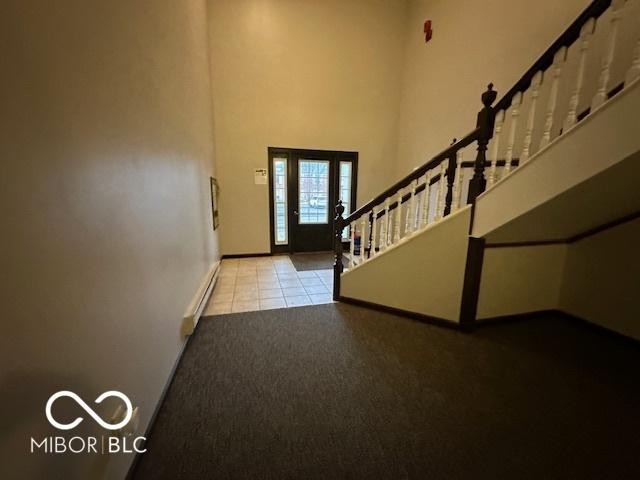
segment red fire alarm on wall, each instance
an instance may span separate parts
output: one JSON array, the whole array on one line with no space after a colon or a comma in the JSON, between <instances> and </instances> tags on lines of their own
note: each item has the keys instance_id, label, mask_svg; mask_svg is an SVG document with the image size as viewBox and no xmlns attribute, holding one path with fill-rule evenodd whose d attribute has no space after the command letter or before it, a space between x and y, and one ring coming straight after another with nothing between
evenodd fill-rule
<instances>
[{"instance_id":1,"label":"red fire alarm on wall","mask_svg":"<svg viewBox=\"0 0 640 480\"><path fill-rule=\"evenodd\" d=\"M432 38L433 32L432 25L432 21L430 20L426 20L424 24L425 43L428 43Z\"/></svg>"}]
</instances>

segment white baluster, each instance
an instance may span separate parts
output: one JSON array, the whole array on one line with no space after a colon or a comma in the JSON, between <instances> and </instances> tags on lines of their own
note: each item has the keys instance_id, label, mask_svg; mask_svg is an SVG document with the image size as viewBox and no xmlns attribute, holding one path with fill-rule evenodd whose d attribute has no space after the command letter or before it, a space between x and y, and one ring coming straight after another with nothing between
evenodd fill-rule
<instances>
[{"instance_id":1,"label":"white baluster","mask_svg":"<svg viewBox=\"0 0 640 480\"><path fill-rule=\"evenodd\" d=\"M422 218L421 224L424 226L428 225L429 216L430 200L431 185L430 185L432 177L432 170L429 170L426 175L425 180L425 188L423 192Z\"/></svg>"},{"instance_id":2,"label":"white baluster","mask_svg":"<svg viewBox=\"0 0 640 480\"><path fill-rule=\"evenodd\" d=\"M397 206L395 210L394 220L394 224L393 243L400 241L401 223L402 216L401 214L402 206L401 208L402 202L402 189L400 189L397 194Z\"/></svg>"},{"instance_id":3,"label":"white baluster","mask_svg":"<svg viewBox=\"0 0 640 480\"><path fill-rule=\"evenodd\" d=\"M552 82L545 118L545 123L539 149L541 149L550 143L551 133L557 100L559 83L562 72L562 67L566 59L567 50L566 47L562 47L555 55L553 64L551 68Z\"/></svg>"},{"instance_id":4,"label":"white baluster","mask_svg":"<svg viewBox=\"0 0 640 480\"><path fill-rule=\"evenodd\" d=\"M361 217L361 223L360 246L360 263L363 263L365 260L365 249L367 241L366 238L367 231L366 225L367 227L367 216L366 214Z\"/></svg>"},{"instance_id":5,"label":"white baluster","mask_svg":"<svg viewBox=\"0 0 640 480\"><path fill-rule=\"evenodd\" d=\"M407 233L412 233L415 229L415 201L416 195L415 197L416 184L414 180L411 184L410 196L409 205L407 211L407 220L405 226Z\"/></svg>"},{"instance_id":6,"label":"white baluster","mask_svg":"<svg viewBox=\"0 0 640 480\"><path fill-rule=\"evenodd\" d=\"M383 207L381 210L383 213L380 224L379 241L378 243L380 252L386 248L387 240L387 235L388 213L388 203L389 205L388 199L386 199Z\"/></svg>"},{"instance_id":7,"label":"white baluster","mask_svg":"<svg viewBox=\"0 0 640 480\"><path fill-rule=\"evenodd\" d=\"M494 128L494 134L492 144L492 152L490 156L491 160L491 166L489 171L488 180L488 187L490 187L495 183L496 179L496 172L499 150L499 146L500 138L504 122L505 116L505 110L501 110L496 113Z\"/></svg>"},{"instance_id":8,"label":"white baluster","mask_svg":"<svg viewBox=\"0 0 640 480\"><path fill-rule=\"evenodd\" d=\"M440 171L439 173L440 177L438 183L438 189L436 209L436 220L442 219L444 211L446 190L446 179L445 175L446 171L445 163L443 160L440 164Z\"/></svg>"},{"instance_id":9,"label":"white baluster","mask_svg":"<svg viewBox=\"0 0 640 480\"><path fill-rule=\"evenodd\" d=\"M542 72L537 72L532 79L531 88L531 102L526 125L525 135L522 153L520 157L520 164L527 162L530 156L530 147L531 145L535 119L537 100L539 96L539 90L542 79Z\"/></svg>"},{"instance_id":10,"label":"white baluster","mask_svg":"<svg viewBox=\"0 0 640 480\"><path fill-rule=\"evenodd\" d=\"M620 18L625 0L612 0L611 7L611 12L610 28L602 61L601 69L596 93L593 98L591 105L591 111L603 104L607 99L607 90L610 77L610 71L615 52L617 32Z\"/></svg>"},{"instance_id":11,"label":"white baluster","mask_svg":"<svg viewBox=\"0 0 640 480\"><path fill-rule=\"evenodd\" d=\"M631 65L626 75L625 80L625 88L628 88L632 83L640 78L640 36L636 43L633 53L633 57Z\"/></svg>"},{"instance_id":12,"label":"white baluster","mask_svg":"<svg viewBox=\"0 0 640 480\"><path fill-rule=\"evenodd\" d=\"M372 257L376 255L377 254L376 249L377 243L377 217L379 212L377 212L375 208L371 211L373 211L373 218L372 227L371 225L372 232L370 250L370 257Z\"/></svg>"},{"instance_id":13,"label":"white baluster","mask_svg":"<svg viewBox=\"0 0 640 480\"><path fill-rule=\"evenodd\" d=\"M591 37L595 30L595 19L591 18L582 27L580 35L580 55L577 75L576 80L569 103L568 114L563 127L563 133L577 123L577 109L579 102L579 98L583 83L586 64L587 54Z\"/></svg>"},{"instance_id":14,"label":"white baluster","mask_svg":"<svg viewBox=\"0 0 640 480\"><path fill-rule=\"evenodd\" d=\"M349 268L353 268L355 264L355 233L356 235L355 229L356 225L355 222L351 222L349 226L350 232L350 249Z\"/></svg>"},{"instance_id":15,"label":"white baluster","mask_svg":"<svg viewBox=\"0 0 640 480\"><path fill-rule=\"evenodd\" d=\"M456 152L456 172L455 176L453 192L452 197L452 212L457 211L460 207L462 190L463 170L462 172L463 155L462 148Z\"/></svg>"},{"instance_id":16,"label":"white baluster","mask_svg":"<svg viewBox=\"0 0 640 480\"><path fill-rule=\"evenodd\" d=\"M518 92L513 96L511 104L511 121L509 134L507 148L505 155L505 164L502 176L501 178L508 176L511 170L511 164L513 157L515 138L520 111L520 107L522 103L522 93Z\"/></svg>"}]
</instances>

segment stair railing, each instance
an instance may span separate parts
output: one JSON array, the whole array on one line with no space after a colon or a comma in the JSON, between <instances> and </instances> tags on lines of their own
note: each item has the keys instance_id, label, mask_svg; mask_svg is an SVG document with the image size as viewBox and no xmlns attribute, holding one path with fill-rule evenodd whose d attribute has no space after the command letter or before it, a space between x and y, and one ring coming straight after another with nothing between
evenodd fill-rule
<instances>
[{"instance_id":1,"label":"stair railing","mask_svg":"<svg viewBox=\"0 0 640 480\"><path fill-rule=\"evenodd\" d=\"M459 209L463 204L463 169L473 167L473 175L470 179L466 202L471 205L481 193L505 179L517 168L614 96L640 79L640 31L634 30L635 39L631 62L622 81L616 85L611 85L611 68L616 55L616 42L622 18L626 18L640 29L640 0L594 0L493 107L497 95L491 83L482 95L483 108L478 114L475 129L434 157L429 161L344 218L344 207L339 201L336 208L335 227L334 300L340 298L340 277L343 272L343 230L348 226L349 238L349 268L353 268ZM610 15L605 25L605 44L594 95L589 99L583 90L591 40L600 18L609 10ZM566 115L563 122L557 122L560 86L569 48L577 41L577 66L571 89ZM548 98L544 110L543 125L540 132L535 132L541 86L549 82ZM521 145L516 145L518 128L525 98L529 98ZM463 149L476 143L475 161L463 160ZM590 100L586 109L579 111L578 107L586 101ZM504 153L499 152L505 134L506 138ZM539 134L539 142L533 142L534 133ZM360 250L355 254L357 242ZM484 174L488 167L488 179Z\"/></svg>"}]
</instances>

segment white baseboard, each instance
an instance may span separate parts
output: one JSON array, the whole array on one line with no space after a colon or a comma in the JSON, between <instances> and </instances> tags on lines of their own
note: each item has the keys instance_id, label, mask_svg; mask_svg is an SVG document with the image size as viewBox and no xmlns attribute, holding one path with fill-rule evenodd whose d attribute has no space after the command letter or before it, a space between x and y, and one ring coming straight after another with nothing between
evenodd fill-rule
<instances>
[{"instance_id":1,"label":"white baseboard","mask_svg":"<svg viewBox=\"0 0 640 480\"><path fill-rule=\"evenodd\" d=\"M184 337L192 334L207 303L217 279L219 271L220 261L214 262L205 276L197 292L183 317L181 332Z\"/></svg>"}]
</instances>

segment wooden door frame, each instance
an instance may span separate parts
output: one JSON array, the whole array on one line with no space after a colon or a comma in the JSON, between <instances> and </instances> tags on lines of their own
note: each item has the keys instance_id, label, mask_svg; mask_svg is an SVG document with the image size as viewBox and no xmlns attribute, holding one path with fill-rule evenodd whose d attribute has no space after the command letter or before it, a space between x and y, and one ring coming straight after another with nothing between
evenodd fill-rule
<instances>
[{"instance_id":1,"label":"wooden door frame","mask_svg":"<svg viewBox=\"0 0 640 480\"><path fill-rule=\"evenodd\" d=\"M291 225L294 220L290 203L297 187L290 181L292 177L292 156L324 156L330 159L336 172L333 186L336 204L339 197L339 166L341 161L348 161L352 162L351 189L351 212L356 210L358 167L358 152L278 147L268 147L268 172L269 208L270 250L272 254L292 253ZM273 157L285 157L287 161L287 237L288 241L286 245L275 245L274 201L273 180ZM335 212L329 211L329 225L333 232Z\"/></svg>"}]
</instances>

